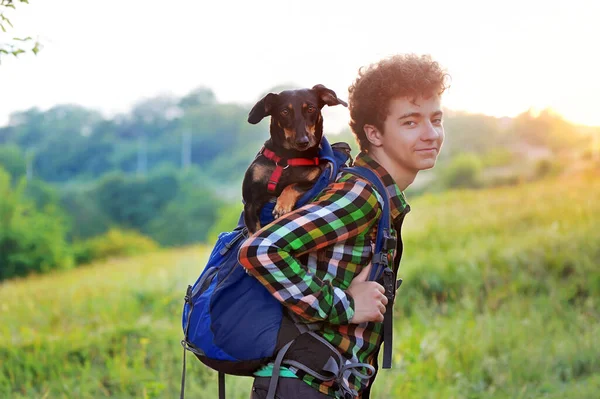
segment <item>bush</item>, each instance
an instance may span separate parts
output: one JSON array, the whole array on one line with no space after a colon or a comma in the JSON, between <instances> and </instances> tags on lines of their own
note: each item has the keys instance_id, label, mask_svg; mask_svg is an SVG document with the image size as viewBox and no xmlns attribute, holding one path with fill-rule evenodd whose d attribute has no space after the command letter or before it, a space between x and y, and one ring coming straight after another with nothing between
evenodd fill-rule
<instances>
[{"instance_id":1,"label":"bush","mask_svg":"<svg viewBox=\"0 0 600 399\"><path fill-rule=\"evenodd\" d=\"M535 167L535 171L534 178L542 178L550 176L555 176L560 173L562 169L562 165L558 161L554 161L550 159L541 159L536 163Z\"/></svg>"},{"instance_id":2,"label":"bush","mask_svg":"<svg viewBox=\"0 0 600 399\"><path fill-rule=\"evenodd\" d=\"M32 179L27 182L24 194L25 196L33 201L38 209L43 209L48 206L55 206L59 209L59 193L53 186L39 179Z\"/></svg>"},{"instance_id":3,"label":"bush","mask_svg":"<svg viewBox=\"0 0 600 399\"><path fill-rule=\"evenodd\" d=\"M65 238L67 228L59 210L54 205L47 205L42 213L36 208L34 202L27 198L24 193L26 189L26 183L24 179L20 180L16 187L11 186L11 177L0 167L0 281L4 279L21 276L36 272L46 272L52 269L72 267L73 261Z\"/></svg>"},{"instance_id":4,"label":"bush","mask_svg":"<svg viewBox=\"0 0 600 399\"><path fill-rule=\"evenodd\" d=\"M103 211L100 204L98 204L90 190L70 189L66 189L61 192L60 197L60 206L67 213L70 227L68 237L70 241L81 241L104 234L109 230L112 223L110 219Z\"/></svg>"},{"instance_id":5,"label":"bush","mask_svg":"<svg viewBox=\"0 0 600 399\"><path fill-rule=\"evenodd\" d=\"M510 174L494 176L486 179L484 185L487 187L514 186L521 184L525 181L525 177L515 173Z\"/></svg>"},{"instance_id":6,"label":"bush","mask_svg":"<svg viewBox=\"0 0 600 399\"><path fill-rule=\"evenodd\" d=\"M475 188L481 186L481 174L483 166L481 160L476 155L467 153L468 154L461 154L455 157L441 174L442 183L449 188Z\"/></svg>"},{"instance_id":7,"label":"bush","mask_svg":"<svg viewBox=\"0 0 600 399\"><path fill-rule=\"evenodd\" d=\"M515 161L515 157L509 149L500 147L502 148L494 148L486 152L482 159L483 167L496 167L505 166L509 165Z\"/></svg>"},{"instance_id":8,"label":"bush","mask_svg":"<svg viewBox=\"0 0 600 399\"><path fill-rule=\"evenodd\" d=\"M73 244L73 250L76 264L82 264L89 263L93 261L102 260L112 257L125 256L130 256L156 250L158 246L153 240L134 231L127 231L116 229L110 229L106 234L77 243Z\"/></svg>"},{"instance_id":9,"label":"bush","mask_svg":"<svg viewBox=\"0 0 600 399\"><path fill-rule=\"evenodd\" d=\"M209 243L213 243L217 238L220 233L231 231L236 227L241 213L243 209L243 205L240 201L230 204L226 204L219 208L217 214L217 219L209 231L207 237Z\"/></svg>"},{"instance_id":10,"label":"bush","mask_svg":"<svg viewBox=\"0 0 600 399\"><path fill-rule=\"evenodd\" d=\"M15 180L25 175L26 173L26 159L24 155L19 147L15 145L8 145L0 147L0 167L9 173Z\"/></svg>"}]
</instances>

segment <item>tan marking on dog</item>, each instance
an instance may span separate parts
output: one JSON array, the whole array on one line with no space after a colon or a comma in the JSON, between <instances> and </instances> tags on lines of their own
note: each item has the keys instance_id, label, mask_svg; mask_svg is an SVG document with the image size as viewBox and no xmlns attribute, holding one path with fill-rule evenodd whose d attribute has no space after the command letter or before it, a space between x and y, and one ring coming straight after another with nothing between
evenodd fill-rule
<instances>
[{"instance_id":1,"label":"tan marking on dog","mask_svg":"<svg viewBox=\"0 0 600 399\"><path fill-rule=\"evenodd\" d=\"M320 175L321 169L317 167L314 167L312 171L308 173L307 177L309 181L313 181L314 180Z\"/></svg>"},{"instance_id":2,"label":"tan marking on dog","mask_svg":"<svg viewBox=\"0 0 600 399\"><path fill-rule=\"evenodd\" d=\"M293 140L295 136L295 132L293 129L283 128L285 135L286 140Z\"/></svg>"},{"instance_id":3,"label":"tan marking on dog","mask_svg":"<svg viewBox=\"0 0 600 399\"><path fill-rule=\"evenodd\" d=\"M253 167L252 174L252 180L255 181L265 181L269 178L270 174L270 173L269 169L265 166L259 165L257 165Z\"/></svg>"},{"instance_id":4,"label":"tan marking on dog","mask_svg":"<svg viewBox=\"0 0 600 399\"><path fill-rule=\"evenodd\" d=\"M306 128L307 132L310 134L314 135L316 130L316 125L307 125Z\"/></svg>"},{"instance_id":5,"label":"tan marking on dog","mask_svg":"<svg viewBox=\"0 0 600 399\"><path fill-rule=\"evenodd\" d=\"M303 110L304 109L308 108L308 104L307 103L303 103L302 106Z\"/></svg>"},{"instance_id":6,"label":"tan marking on dog","mask_svg":"<svg viewBox=\"0 0 600 399\"><path fill-rule=\"evenodd\" d=\"M287 106L287 107L289 110L293 110L293 106L290 102Z\"/></svg>"},{"instance_id":7,"label":"tan marking on dog","mask_svg":"<svg viewBox=\"0 0 600 399\"><path fill-rule=\"evenodd\" d=\"M290 149L294 148L293 146L293 142L295 138L295 131L291 129L285 128L283 128L285 137L285 139L282 144L285 149Z\"/></svg>"},{"instance_id":8,"label":"tan marking on dog","mask_svg":"<svg viewBox=\"0 0 600 399\"><path fill-rule=\"evenodd\" d=\"M294 206L301 195L296 189L297 184L292 184L285 187L282 192L279 196L276 204L273 211L273 216L276 218L280 217L292 211Z\"/></svg>"}]
</instances>

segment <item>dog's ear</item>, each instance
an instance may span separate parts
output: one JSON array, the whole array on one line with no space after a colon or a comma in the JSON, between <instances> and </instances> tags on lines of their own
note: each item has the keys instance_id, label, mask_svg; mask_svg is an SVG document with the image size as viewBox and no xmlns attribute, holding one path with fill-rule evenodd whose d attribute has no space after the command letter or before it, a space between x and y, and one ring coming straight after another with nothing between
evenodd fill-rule
<instances>
[{"instance_id":1,"label":"dog's ear","mask_svg":"<svg viewBox=\"0 0 600 399\"><path fill-rule=\"evenodd\" d=\"M248 122L252 124L258 124L262 119L268 115L271 115L272 109L275 103L275 101L278 95L273 93L269 93L254 105L248 116Z\"/></svg>"},{"instance_id":2,"label":"dog's ear","mask_svg":"<svg viewBox=\"0 0 600 399\"><path fill-rule=\"evenodd\" d=\"M325 105L331 106L340 105L347 107L347 103L337 97L336 93L332 90L328 88L321 84L316 84L312 89L316 92L319 97L319 107L321 108Z\"/></svg>"}]
</instances>

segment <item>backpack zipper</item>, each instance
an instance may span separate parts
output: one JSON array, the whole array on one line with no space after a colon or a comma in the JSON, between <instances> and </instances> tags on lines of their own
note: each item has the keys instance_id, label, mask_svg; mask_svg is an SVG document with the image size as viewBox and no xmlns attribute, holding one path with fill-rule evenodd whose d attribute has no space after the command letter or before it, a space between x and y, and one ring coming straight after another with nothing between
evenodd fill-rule
<instances>
[{"instance_id":1,"label":"backpack zipper","mask_svg":"<svg viewBox=\"0 0 600 399\"><path fill-rule=\"evenodd\" d=\"M243 238L247 238L247 228L243 228L238 235L233 238L229 243L225 244L225 247L219 252L223 255L227 253L237 242ZM239 265L239 262L236 261L236 263L231 269L227 275L219 282L215 288L215 291L227 280Z\"/></svg>"}]
</instances>

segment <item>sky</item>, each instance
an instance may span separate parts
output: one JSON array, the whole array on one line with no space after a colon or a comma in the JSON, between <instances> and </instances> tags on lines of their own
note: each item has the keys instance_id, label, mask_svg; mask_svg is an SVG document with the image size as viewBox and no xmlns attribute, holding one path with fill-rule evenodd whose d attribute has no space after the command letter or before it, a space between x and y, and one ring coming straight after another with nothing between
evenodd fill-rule
<instances>
[{"instance_id":1,"label":"sky","mask_svg":"<svg viewBox=\"0 0 600 399\"><path fill-rule=\"evenodd\" d=\"M36 107L45 110L57 104L78 104L101 111L108 117L128 110L140 100L164 94L181 96L200 86L211 87L219 101L252 104L268 89L281 84L308 87L321 83L334 90L340 98L347 99L347 88L355 78L359 67L396 53L411 52L430 55L447 69L452 78L451 87L444 96L444 105L451 109L498 116L514 116L531 108L552 108L574 123L600 126L597 95L600 91L600 54L598 50L600 1L569 0L437 1L322 0L316 1L255 0L251 1L116 0L94 1L70 0L31 0L6 13L15 27L0 38L32 36L42 41L43 49L37 56L29 54L3 59L0 69L0 126L6 124L10 113ZM331 129L347 124L347 109L336 107L324 112Z\"/></svg>"}]
</instances>

